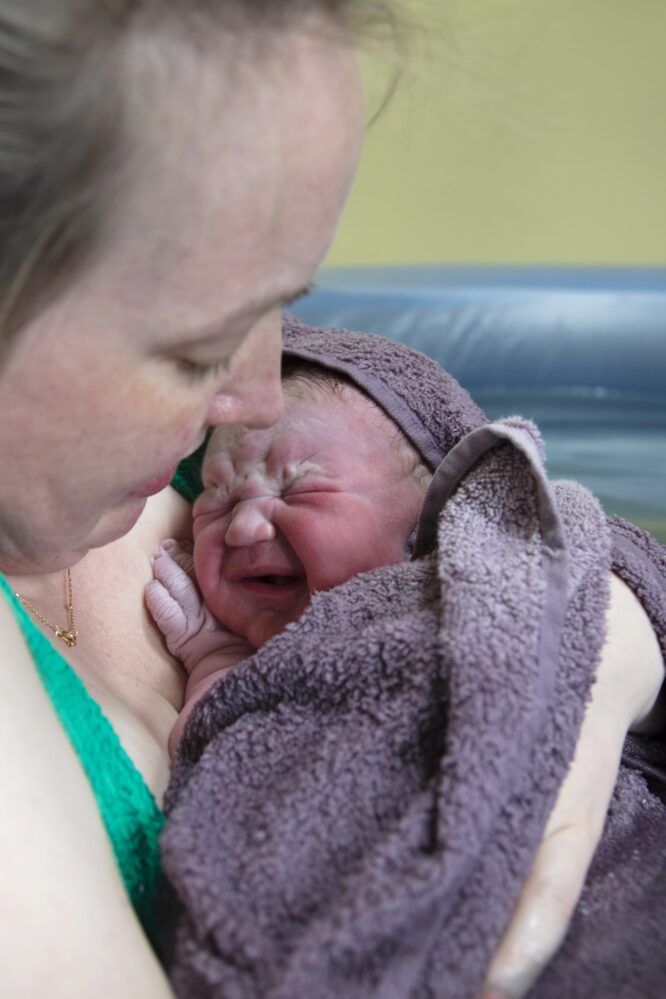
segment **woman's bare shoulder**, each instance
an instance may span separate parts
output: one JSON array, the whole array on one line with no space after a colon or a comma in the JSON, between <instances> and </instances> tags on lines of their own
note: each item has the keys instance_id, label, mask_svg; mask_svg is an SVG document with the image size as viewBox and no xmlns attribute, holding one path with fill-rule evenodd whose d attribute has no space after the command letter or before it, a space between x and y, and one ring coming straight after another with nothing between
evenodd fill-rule
<instances>
[{"instance_id":1,"label":"woman's bare shoulder","mask_svg":"<svg viewBox=\"0 0 666 999\"><path fill-rule=\"evenodd\" d=\"M7 601L0 600L0 669L4 694L0 701L0 754L3 760L3 819L0 825L0 895L5 913L11 913L12 933L0 934L0 962L6 994L64 996L94 994L104 996L129 995L170 996L169 987L148 945L125 892L89 784L42 687L28 649Z\"/></svg>"},{"instance_id":2,"label":"woman's bare shoulder","mask_svg":"<svg viewBox=\"0 0 666 999\"><path fill-rule=\"evenodd\" d=\"M48 994L56 999L76 995L169 997L172 993L129 902L89 783L47 695L9 602L0 596L0 674L4 694L0 701L0 756L3 761L3 820L0 826L0 895L4 912L12 912L12 933L0 935L0 965L7 994L28 995ZM189 506L172 490L151 498L132 532L109 547L109 552L88 553L94 569L124 555L132 568L165 537L190 528ZM87 556L75 573L80 624L87 631L86 607ZM140 587L132 602L141 600Z\"/></svg>"}]
</instances>

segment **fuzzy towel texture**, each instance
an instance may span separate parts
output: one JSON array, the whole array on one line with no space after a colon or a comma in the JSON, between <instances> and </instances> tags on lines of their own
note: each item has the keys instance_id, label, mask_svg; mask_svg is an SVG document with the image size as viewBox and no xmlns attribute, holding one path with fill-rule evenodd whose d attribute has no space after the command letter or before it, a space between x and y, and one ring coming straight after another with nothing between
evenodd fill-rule
<instances>
[{"instance_id":1,"label":"fuzzy towel texture","mask_svg":"<svg viewBox=\"0 0 666 999\"><path fill-rule=\"evenodd\" d=\"M611 561L644 601L666 650L666 563L663 546L621 521L608 523L595 500L578 485L547 483L535 428L516 418L489 425L467 393L435 363L406 348L370 335L311 330L296 322L285 325L286 350L343 371L388 411L436 472L423 509L415 560L364 574L314 599L305 614L212 690L189 719L168 795L162 857L174 908L169 974L179 996L233 999L472 999L507 922L572 756L601 645ZM666 753L659 741L634 738L628 744L602 842L565 944L530 995L544 999L640 999L666 995L666 808L664 804Z\"/></svg>"}]
</instances>

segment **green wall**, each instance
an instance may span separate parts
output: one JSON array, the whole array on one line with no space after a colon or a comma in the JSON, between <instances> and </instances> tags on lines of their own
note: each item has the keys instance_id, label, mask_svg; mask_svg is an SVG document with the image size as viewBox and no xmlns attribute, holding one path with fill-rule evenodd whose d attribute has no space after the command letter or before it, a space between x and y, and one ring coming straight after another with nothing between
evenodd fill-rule
<instances>
[{"instance_id":1,"label":"green wall","mask_svg":"<svg viewBox=\"0 0 666 999\"><path fill-rule=\"evenodd\" d=\"M415 31L399 89L386 111L368 128L364 158L327 264L429 262L666 264L666 0L419 0L411 0L423 29ZM364 59L370 116L390 72L385 61L367 55Z\"/></svg>"}]
</instances>

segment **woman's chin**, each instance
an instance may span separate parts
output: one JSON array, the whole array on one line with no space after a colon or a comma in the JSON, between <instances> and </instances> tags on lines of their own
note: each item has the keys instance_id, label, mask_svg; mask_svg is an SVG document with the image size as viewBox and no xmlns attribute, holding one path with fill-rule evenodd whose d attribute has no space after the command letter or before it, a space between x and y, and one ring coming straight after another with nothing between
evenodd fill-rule
<instances>
[{"instance_id":1,"label":"woman's chin","mask_svg":"<svg viewBox=\"0 0 666 999\"><path fill-rule=\"evenodd\" d=\"M128 498L122 505L107 512L98 522L86 542L86 548L100 548L117 540L129 532L138 521L146 505L147 497Z\"/></svg>"},{"instance_id":2,"label":"woman's chin","mask_svg":"<svg viewBox=\"0 0 666 999\"><path fill-rule=\"evenodd\" d=\"M0 571L11 576L21 576L54 572L74 565L83 558L90 549L103 547L115 541L130 531L138 521L146 503L146 498L132 498L102 515L87 533L77 533L75 524L60 524L57 530L43 528L41 536L37 535L34 530L14 534L12 543L3 548L0 538Z\"/></svg>"},{"instance_id":3,"label":"woman's chin","mask_svg":"<svg viewBox=\"0 0 666 999\"><path fill-rule=\"evenodd\" d=\"M131 531L140 518L146 504L146 498L130 498L121 505L106 512L84 538L74 540L69 550L58 553L57 564L50 568L63 568L74 564L82 558L89 550L101 548L113 543Z\"/></svg>"}]
</instances>

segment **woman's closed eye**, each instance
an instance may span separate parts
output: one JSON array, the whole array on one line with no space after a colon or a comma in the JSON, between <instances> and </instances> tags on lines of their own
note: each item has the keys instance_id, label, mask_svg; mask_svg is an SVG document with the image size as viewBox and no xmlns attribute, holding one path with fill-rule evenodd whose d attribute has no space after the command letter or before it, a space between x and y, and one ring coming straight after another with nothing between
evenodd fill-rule
<instances>
[{"instance_id":1,"label":"woman's closed eye","mask_svg":"<svg viewBox=\"0 0 666 999\"><path fill-rule=\"evenodd\" d=\"M213 379L224 372L228 372L231 367L232 355L221 361L200 361L185 357L177 356L172 359L177 366L189 379L197 382L209 378ZM286 298L282 303L283 307L288 307L310 294L315 285L311 284Z\"/></svg>"},{"instance_id":2,"label":"woman's closed eye","mask_svg":"<svg viewBox=\"0 0 666 999\"><path fill-rule=\"evenodd\" d=\"M210 363L203 363L184 358L176 358L175 362L179 369L191 380L199 381L208 378L213 378L225 371L229 370L229 360Z\"/></svg>"}]
</instances>

